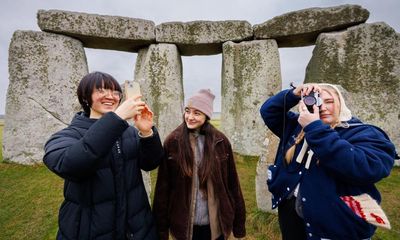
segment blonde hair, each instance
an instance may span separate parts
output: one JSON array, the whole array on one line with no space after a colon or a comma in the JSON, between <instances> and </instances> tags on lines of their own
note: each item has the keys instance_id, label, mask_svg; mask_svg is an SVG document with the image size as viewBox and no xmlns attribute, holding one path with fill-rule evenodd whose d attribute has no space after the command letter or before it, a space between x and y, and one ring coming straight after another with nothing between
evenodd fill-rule
<instances>
[{"instance_id":1,"label":"blonde hair","mask_svg":"<svg viewBox=\"0 0 400 240\"><path fill-rule=\"evenodd\" d=\"M301 130L295 139L295 143L286 151L285 156L285 160L287 164L290 164L293 158L295 151L296 145L298 145L303 139L305 135L304 129L301 129ZM329 85L323 85L322 84L321 89L326 91L331 94L335 94L338 100L338 102L335 101L335 110L341 111L341 105L339 93L338 94L337 90ZM334 122L330 125L333 130L340 122L339 115L340 117L340 112L338 112L336 121Z\"/></svg>"},{"instance_id":2,"label":"blonde hair","mask_svg":"<svg viewBox=\"0 0 400 240\"><path fill-rule=\"evenodd\" d=\"M295 143L287 150L285 156L285 160L287 164L290 164L294 155L296 145L300 143L304 137L305 134L303 128L299 133L295 139Z\"/></svg>"}]
</instances>

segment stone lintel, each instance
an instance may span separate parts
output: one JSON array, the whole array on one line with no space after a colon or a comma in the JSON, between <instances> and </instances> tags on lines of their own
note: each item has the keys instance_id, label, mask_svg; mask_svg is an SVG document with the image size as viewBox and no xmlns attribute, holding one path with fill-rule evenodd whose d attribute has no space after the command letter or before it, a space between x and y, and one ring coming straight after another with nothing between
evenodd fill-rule
<instances>
[{"instance_id":1,"label":"stone lintel","mask_svg":"<svg viewBox=\"0 0 400 240\"><path fill-rule=\"evenodd\" d=\"M85 47L92 48L117 50L131 52L137 52L138 50L155 42L155 26L154 22L147 20L135 18L82 13L56 10L39 10L37 14L38 24L41 30L47 32L51 32L73 37L81 41Z\"/></svg>"},{"instance_id":2,"label":"stone lintel","mask_svg":"<svg viewBox=\"0 0 400 240\"><path fill-rule=\"evenodd\" d=\"M222 53L222 44L229 41L238 42L251 39L253 38L253 32L252 27L248 21L233 20L231 21L203 21L181 22L173 22L163 23L156 26L156 41L160 43L169 43L177 45L181 55L185 56L198 55L210 55Z\"/></svg>"},{"instance_id":3,"label":"stone lintel","mask_svg":"<svg viewBox=\"0 0 400 240\"><path fill-rule=\"evenodd\" d=\"M320 33L327 32L345 30L346 28L366 22L369 16L369 11L358 5L351 5L347 4L334 7L322 8L311 8L287 13L273 18L261 24L257 24L253 26L254 35L255 39L275 39L277 42L279 47L299 47L313 45L315 44L316 39Z\"/></svg>"}]
</instances>

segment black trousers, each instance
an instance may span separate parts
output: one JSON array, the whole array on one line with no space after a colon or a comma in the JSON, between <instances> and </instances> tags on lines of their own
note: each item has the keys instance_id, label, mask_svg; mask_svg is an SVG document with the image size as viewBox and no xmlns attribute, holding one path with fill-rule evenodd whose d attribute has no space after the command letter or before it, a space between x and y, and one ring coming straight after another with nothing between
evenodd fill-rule
<instances>
[{"instance_id":1,"label":"black trousers","mask_svg":"<svg viewBox=\"0 0 400 240\"><path fill-rule=\"evenodd\" d=\"M194 225L193 228L193 235L192 240L206 240L210 239L211 240L211 232L210 225L204 225L200 226L198 225ZM222 234L221 236L216 239L218 240L224 240L224 238Z\"/></svg>"},{"instance_id":2,"label":"black trousers","mask_svg":"<svg viewBox=\"0 0 400 240\"><path fill-rule=\"evenodd\" d=\"M304 220L296 214L295 205L296 198L294 197L287 200L282 201L278 208L278 212L279 224L282 236L282 240L301 240L307 238L306 233Z\"/></svg>"}]
</instances>

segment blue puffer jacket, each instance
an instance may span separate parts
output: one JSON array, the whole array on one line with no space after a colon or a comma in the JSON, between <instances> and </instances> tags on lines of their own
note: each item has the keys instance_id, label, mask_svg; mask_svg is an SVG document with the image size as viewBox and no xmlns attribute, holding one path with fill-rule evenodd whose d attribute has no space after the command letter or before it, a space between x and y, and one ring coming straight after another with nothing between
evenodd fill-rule
<instances>
[{"instance_id":1,"label":"blue puffer jacket","mask_svg":"<svg viewBox=\"0 0 400 240\"><path fill-rule=\"evenodd\" d=\"M163 156L163 149L157 131L153 128L154 136L147 138L139 138L136 128L131 127L114 113L110 112L99 119L90 119L81 113L76 114L70 125L66 128L54 134L45 145L45 155L43 160L49 169L61 177L65 179L64 188L64 199L59 212L59 228L57 239L127 239L127 234L136 239L157 239L156 228L142 178L141 169L148 171L156 168Z\"/></svg>"},{"instance_id":2,"label":"blue puffer jacket","mask_svg":"<svg viewBox=\"0 0 400 240\"><path fill-rule=\"evenodd\" d=\"M340 196L357 195L367 193L380 203L381 197L374 183L389 175L396 155L394 146L383 131L371 125L363 124L353 117L344 127L337 127L333 129L319 120L312 122L304 128L306 140L310 149L314 152L309 169L306 168L304 162L298 164L294 159L288 166L285 162L284 153L295 143L295 138L302 129L297 121L299 114L288 111L298 103L300 98L294 95L292 90L285 90L270 98L262 106L260 112L265 123L272 132L280 138L280 142L274 165L269 167L268 187L273 195L272 202L274 209L292 193L296 185L300 183L299 191L308 239L318 239L322 238L335 239L365 239L372 236L376 228L359 217L341 200ZM304 141L296 146L294 158L298 155Z\"/></svg>"}]
</instances>

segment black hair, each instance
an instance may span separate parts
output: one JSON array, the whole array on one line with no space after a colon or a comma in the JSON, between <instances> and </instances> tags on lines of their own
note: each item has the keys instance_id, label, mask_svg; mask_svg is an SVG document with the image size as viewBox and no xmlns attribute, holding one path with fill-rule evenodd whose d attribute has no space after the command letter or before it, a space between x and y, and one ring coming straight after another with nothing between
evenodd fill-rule
<instances>
[{"instance_id":1,"label":"black hair","mask_svg":"<svg viewBox=\"0 0 400 240\"><path fill-rule=\"evenodd\" d=\"M87 115L91 114L90 113L90 109L92 105L92 94L95 89L99 89L103 88L105 89L109 89L113 91L118 91L122 93L121 87L114 77L109 74L97 71L86 74L80 82L77 90L77 94L79 102L82 108Z\"/></svg>"}]
</instances>

